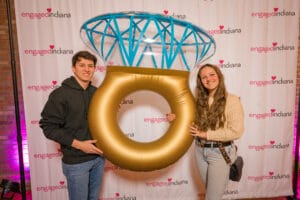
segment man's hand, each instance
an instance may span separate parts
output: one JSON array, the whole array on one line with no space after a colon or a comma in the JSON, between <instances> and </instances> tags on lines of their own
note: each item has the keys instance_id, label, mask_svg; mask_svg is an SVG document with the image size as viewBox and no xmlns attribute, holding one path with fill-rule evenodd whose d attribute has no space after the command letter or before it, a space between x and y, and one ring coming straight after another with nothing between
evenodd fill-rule
<instances>
[{"instance_id":1,"label":"man's hand","mask_svg":"<svg viewBox=\"0 0 300 200\"><path fill-rule=\"evenodd\" d=\"M88 154L94 154L103 155L103 151L98 148L94 145L97 141L98 140L89 140L81 141L74 139L71 146L84 152Z\"/></svg>"}]
</instances>

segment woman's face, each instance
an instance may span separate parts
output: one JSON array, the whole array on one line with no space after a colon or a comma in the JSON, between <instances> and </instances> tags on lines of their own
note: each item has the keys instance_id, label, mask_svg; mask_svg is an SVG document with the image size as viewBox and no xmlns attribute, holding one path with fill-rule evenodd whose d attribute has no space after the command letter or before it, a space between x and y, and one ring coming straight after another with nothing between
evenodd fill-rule
<instances>
[{"instance_id":1,"label":"woman's face","mask_svg":"<svg viewBox=\"0 0 300 200\"><path fill-rule=\"evenodd\" d=\"M209 67L206 67L202 68L199 75L200 75L200 78L203 85L209 92L210 93L216 90L219 84L219 78L216 72L213 68Z\"/></svg>"}]
</instances>

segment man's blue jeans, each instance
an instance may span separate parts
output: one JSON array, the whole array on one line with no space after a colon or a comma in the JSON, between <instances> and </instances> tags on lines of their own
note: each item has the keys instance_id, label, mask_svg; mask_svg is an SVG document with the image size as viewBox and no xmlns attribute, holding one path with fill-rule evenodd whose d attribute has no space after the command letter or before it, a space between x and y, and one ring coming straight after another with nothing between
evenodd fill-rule
<instances>
[{"instance_id":1,"label":"man's blue jeans","mask_svg":"<svg viewBox=\"0 0 300 200\"><path fill-rule=\"evenodd\" d=\"M69 200L97 200L98 198L101 184L103 175L105 160L103 157L97 157L96 159L82 163L76 164L66 164L62 162L62 166L63 172L67 179L68 190L69 196Z\"/></svg>"}]
</instances>

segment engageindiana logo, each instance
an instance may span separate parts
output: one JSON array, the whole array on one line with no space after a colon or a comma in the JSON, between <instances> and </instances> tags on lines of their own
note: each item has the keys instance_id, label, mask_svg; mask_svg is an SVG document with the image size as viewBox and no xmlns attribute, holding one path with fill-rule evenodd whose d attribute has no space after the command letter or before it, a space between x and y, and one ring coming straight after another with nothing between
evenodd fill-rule
<instances>
[{"instance_id":1,"label":"engageindiana logo","mask_svg":"<svg viewBox=\"0 0 300 200\"><path fill-rule=\"evenodd\" d=\"M32 91L38 91L36 92L42 91L53 90L58 87L60 86L58 84L57 86L57 81L55 80L53 80L51 84L45 85L29 85L27 86L27 90Z\"/></svg>"},{"instance_id":2,"label":"engageindiana logo","mask_svg":"<svg viewBox=\"0 0 300 200\"><path fill-rule=\"evenodd\" d=\"M44 18L50 18L48 17L57 18L71 18L71 14L69 13L64 13L60 11L56 10L57 11L53 11L52 8L46 8L46 10L45 11L37 12L23 12L21 13L21 17L30 19L31 20L37 19L40 20Z\"/></svg>"},{"instance_id":3,"label":"engageindiana logo","mask_svg":"<svg viewBox=\"0 0 300 200\"><path fill-rule=\"evenodd\" d=\"M273 43L269 46L258 46L250 47L250 52L265 53L281 51L291 51L295 50L295 47L290 45L286 45L284 44L278 45L278 42L271 42Z\"/></svg>"},{"instance_id":4,"label":"engageindiana logo","mask_svg":"<svg viewBox=\"0 0 300 200\"><path fill-rule=\"evenodd\" d=\"M253 12L251 13L251 17L256 17L260 19L266 18L264 19L266 19L270 17L278 17L291 16L295 16L295 12L293 11L287 11L284 9L281 11L280 12L278 7L273 8L273 11L267 11Z\"/></svg>"},{"instance_id":5,"label":"engageindiana logo","mask_svg":"<svg viewBox=\"0 0 300 200\"><path fill-rule=\"evenodd\" d=\"M270 85L277 85L275 84L279 85L290 84L294 84L294 81L291 79L287 79L279 78L275 75L272 75L270 80L251 80L249 81L249 85L254 86L260 87Z\"/></svg>"},{"instance_id":6,"label":"engageindiana logo","mask_svg":"<svg viewBox=\"0 0 300 200\"><path fill-rule=\"evenodd\" d=\"M292 112L288 112L278 111L274 108L272 108L271 107L270 112L260 113L249 113L248 117L250 118L259 119L257 120L264 119L278 117L293 117Z\"/></svg>"},{"instance_id":7,"label":"engageindiana logo","mask_svg":"<svg viewBox=\"0 0 300 200\"><path fill-rule=\"evenodd\" d=\"M275 140L271 140L270 139L269 144L255 145L248 145L248 149L250 150L261 151L268 149L274 149L281 150L286 149L290 146L289 143L285 144L280 143L276 143Z\"/></svg>"},{"instance_id":8,"label":"engageindiana logo","mask_svg":"<svg viewBox=\"0 0 300 200\"><path fill-rule=\"evenodd\" d=\"M55 54L60 55L71 55L73 54L73 50L71 49L63 49L60 47L56 48L55 45L51 44L49 45L49 49L25 49L24 51L25 55L31 55L35 56L40 55L38 56L51 55Z\"/></svg>"}]
</instances>

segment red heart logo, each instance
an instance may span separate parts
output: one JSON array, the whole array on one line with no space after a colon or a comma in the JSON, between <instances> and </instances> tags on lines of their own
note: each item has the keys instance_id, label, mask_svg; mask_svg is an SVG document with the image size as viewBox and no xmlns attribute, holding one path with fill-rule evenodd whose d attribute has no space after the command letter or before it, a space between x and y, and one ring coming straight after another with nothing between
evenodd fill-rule
<instances>
[{"instance_id":1,"label":"red heart logo","mask_svg":"<svg viewBox=\"0 0 300 200\"><path fill-rule=\"evenodd\" d=\"M58 84L57 83L57 81L53 80L52 83L54 85Z\"/></svg>"},{"instance_id":2,"label":"red heart logo","mask_svg":"<svg viewBox=\"0 0 300 200\"><path fill-rule=\"evenodd\" d=\"M119 193L115 193L115 196L118 197L121 195Z\"/></svg>"},{"instance_id":3,"label":"red heart logo","mask_svg":"<svg viewBox=\"0 0 300 200\"><path fill-rule=\"evenodd\" d=\"M172 180L172 178L168 178L168 182L171 182Z\"/></svg>"},{"instance_id":4,"label":"red heart logo","mask_svg":"<svg viewBox=\"0 0 300 200\"><path fill-rule=\"evenodd\" d=\"M54 45L49 45L50 49L53 49L54 47Z\"/></svg>"},{"instance_id":5,"label":"red heart logo","mask_svg":"<svg viewBox=\"0 0 300 200\"><path fill-rule=\"evenodd\" d=\"M219 60L219 63L222 64L223 64L224 60Z\"/></svg>"},{"instance_id":6,"label":"red heart logo","mask_svg":"<svg viewBox=\"0 0 300 200\"><path fill-rule=\"evenodd\" d=\"M277 46L277 42L274 42L272 43L273 47Z\"/></svg>"},{"instance_id":7,"label":"red heart logo","mask_svg":"<svg viewBox=\"0 0 300 200\"><path fill-rule=\"evenodd\" d=\"M275 142L276 141L272 140L271 139L270 144L275 144Z\"/></svg>"},{"instance_id":8,"label":"red heart logo","mask_svg":"<svg viewBox=\"0 0 300 200\"><path fill-rule=\"evenodd\" d=\"M275 11L273 12L277 12L278 10L278 8L276 7L272 9Z\"/></svg>"},{"instance_id":9,"label":"red heart logo","mask_svg":"<svg viewBox=\"0 0 300 200\"><path fill-rule=\"evenodd\" d=\"M225 27L223 25L219 25L219 29L221 30Z\"/></svg>"},{"instance_id":10,"label":"red heart logo","mask_svg":"<svg viewBox=\"0 0 300 200\"><path fill-rule=\"evenodd\" d=\"M61 152L61 149L57 149L58 152Z\"/></svg>"},{"instance_id":11,"label":"red heart logo","mask_svg":"<svg viewBox=\"0 0 300 200\"><path fill-rule=\"evenodd\" d=\"M166 16L168 14L168 10L165 10L163 11Z\"/></svg>"},{"instance_id":12,"label":"red heart logo","mask_svg":"<svg viewBox=\"0 0 300 200\"><path fill-rule=\"evenodd\" d=\"M275 172L269 172L269 174L271 177L274 173Z\"/></svg>"},{"instance_id":13,"label":"red heart logo","mask_svg":"<svg viewBox=\"0 0 300 200\"><path fill-rule=\"evenodd\" d=\"M270 109L271 113L273 113L277 110L273 108L274 109Z\"/></svg>"},{"instance_id":14,"label":"red heart logo","mask_svg":"<svg viewBox=\"0 0 300 200\"><path fill-rule=\"evenodd\" d=\"M53 10L51 8L47 8L47 12L51 13L50 12Z\"/></svg>"},{"instance_id":15,"label":"red heart logo","mask_svg":"<svg viewBox=\"0 0 300 200\"><path fill-rule=\"evenodd\" d=\"M271 79L274 80L278 77L275 76L271 76Z\"/></svg>"},{"instance_id":16,"label":"red heart logo","mask_svg":"<svg viewBox=\"0 0 300 200\"><path fill-rule=\"evenodd\" d=\"M60 185L64 185L65 182L64 181L60 181L59 183Z\"/></svg>"}]
</instances>

